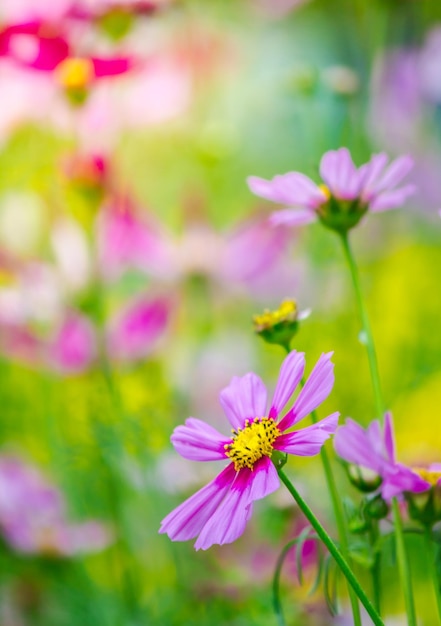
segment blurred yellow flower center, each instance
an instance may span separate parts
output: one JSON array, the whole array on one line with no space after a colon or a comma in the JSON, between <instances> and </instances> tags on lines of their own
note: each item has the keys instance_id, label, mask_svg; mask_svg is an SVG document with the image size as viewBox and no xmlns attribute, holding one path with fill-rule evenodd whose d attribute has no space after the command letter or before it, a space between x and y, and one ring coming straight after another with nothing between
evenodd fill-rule
<instances>
[{"instance_id":1,"label":"blurred yellow flower center","mask_svg":"<svg viewBox=\"0 0 441 626\"><path fill-rule=\"evenodd\" d=\"M326 185L320 183L319 188L325 195L328 200L331 196L331 193L329 189Z\"/></svg>"},{"instance_id":2,"label":"blurred yellow flower center","mask_svg":"<svg viewBox=\"0 0 441 626\"><path fill-rule=\"evenodd\" d=\"M67 89L79 89L87 87L90 83L94 74L93 64L90 59L80 58L68 58L61 62L56 69L56 78L61 85Z\"/></svg>"},{"instance_id":3,"label":"blurred yellow flower center","mask_svg":"<svg viewBox=\"0 0 441 626\"><path fill-rule=\"evenodd\" d=\"M295 321L297 317L297 303L293 300L286 300L281 304L279 308L273 311L267 310L266 308L262 314L253 315L253 322L256 330L259 331L271 328L275 325L284 321Z\"/></svg>"},{"instance_id":4,"label":"blurred yellow flower center","mask_svg":"<svg viewBox=\"0 0 441 626\"><path fill-rule=\"evenodd\" d=\"M441 479L441 470L433 470L425 468L413 468L416 473L424 480L428 482L433 486L436 486Z\"/></svg>"},{"instance_id":5,"label":"blurred yellow flower center","mask_svg":"<svg viewBox=\"0 0 441 626\"><path fill-rule=\"evenodd\" d=\"M235 470L238 471L246 467L252 470L255 463L264 456L271 456L273 449L273 443L281 433L277 427L273 419L265 417L259 418L256 417L253 421L247 420L243 429L233 430L233 442L225 445L226 455L234 462Z\"/></svg>"}]
</instances>

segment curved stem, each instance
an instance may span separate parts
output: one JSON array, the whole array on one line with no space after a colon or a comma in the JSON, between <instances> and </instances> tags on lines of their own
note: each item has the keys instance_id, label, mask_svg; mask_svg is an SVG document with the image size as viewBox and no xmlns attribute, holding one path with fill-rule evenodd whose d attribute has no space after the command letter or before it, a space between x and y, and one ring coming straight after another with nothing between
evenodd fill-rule
<instances>
[{"instance_id":1,"label":"curved stem","mask_svg":"<svg viewBox=\"0 0 441 626\"><path fill-rule=\"evenodd\" d=\"M424 532L425 538L425 543L427 559L430 573L432 578L437 607L439 618L441 623L441 604L440 581L434 558L432 537L431 530L430 526L425 526Z\"/></svg>"},{"instance_id":2,"label":"curved stem","mask_svg":"<svg viewBox=\"0 0 441 626\"><path fill-rule=\"evenodd\" d=\"M380 420L383 420L384 411L377 360L376 355L375 346L369 320L362 293L358 270L349 242L348 234L344 232L341 236L345 257L349 267L351 275L361 322L364 335L369 364L370 372L374 395L377 413Z\"/></svg>"},{"instance_id":3,"label":"curved stem","mask_svg":"<svg viewBox=\"0 0 441 626\"><path fill-rule=\"evenodd\" d=\"M280 599L279 589L280 585L280 579L283 565L286 557L290 549L297 544L297 539L294 539L286 544L279 556L277 561L272 584L273 596L273 606L279 625L280 626L286 626L286 624L283 613L282 605Z\"/></svg>"},{"instance_id":4,"label":"curved stem","mask_svg":"<svg viewBox=\"0 0 441 626\"><path fill-rule=\"evenodd\" d=\"M392 504L395 532L396 550L401 582L403 587L408 624L408 626L416 626L416 617L413 596L410 573L406 551L403 531L401 515L398 502L396 498L392 498Z\"/></svg>"},{"instance_id":5,"label":"curved stem","mask_svg":"<svg viewBox=\"0 0 441 626\"><path fill-rule=\"evenodd\" d=\"M350 562L349 553L349 547L347 537L347 532L341 499L338 493L337 487L333 473L330 460L326 448L322 446L320 453L329 492L334 511L341 551L345 559ZM352 612L353 616L354 626L361 626L361 621L360 610L358 602L357 595L350 584L348 584L348 589ZM313 423L317 423L318 419L315 411L311 411L311 415Z\"/></svg>"},{"instance_id":6,"label":"curved stem","mask_svg":"<svg viewBox=\"0 0 441 626\"><path fill-rule=\"evenodd\" d=\"M335 560L337 564L366 610L372 621L375 626L384 626L383 621L369 600L347 562L334 542L298 492L295 488L282 469L278 469L278 474L299 507L314 529L321 540Z\"/></svg>"}]
</instances>

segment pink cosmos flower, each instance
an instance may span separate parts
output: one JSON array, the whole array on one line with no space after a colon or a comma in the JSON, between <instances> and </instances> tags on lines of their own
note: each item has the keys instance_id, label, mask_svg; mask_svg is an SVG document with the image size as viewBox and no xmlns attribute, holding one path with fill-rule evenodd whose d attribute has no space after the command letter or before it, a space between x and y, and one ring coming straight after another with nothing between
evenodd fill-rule
<instances>
[{"instance_id":1,"label":"pink cosmos flower","mask_svg":"<svg viewBox=\"0 0 441 626\"><path fill-rule=\"evenodd\" d=\"M297 431L290 429L327 398L334 384L332 353L322 354L293 405L280 420L281 414L301 380L305 366L304 354L293 351L283 360L270 409L267 411L267 391L263 382L255 373L249 373L242 377L234 377L220 395L220 402L233 429L233 436L224 436L211 426L193 417L187 419L184 426L178 426L172 435L171 440L176 450L185 458L198 461L231 460L217 477L170 513L163 521L159 532L167 534L172 540L183 541L197 537L195 549L206 549L213 545L231 543L243 533L247 522L252 515L253 502L265 497L279 487L279 478L271 457L274 450L300 456L312 456L318 454L323 444L336 429L338 420L338 413L334 413L316 424Z\"/></svg>"},{"instance_id":2,"label":"pink cosmos flower","mask_svg":"<svg viewBox=\"0 0 441 626\"><path fill-rule=\"evenodd\" d=\"M100 522L91 520L79 523L70 523L67 518L65 501L60 491L46 480L37 469L15 457L7 455L0 455L0 531L13 549L23 553L56 556L69 556L79 553L100 551L110 544L113 538L108 528Z\"/></svg>"},{"instance_id":3,"label":"pink cosmos flower","mask_svg":"<svg viewBox=\"0 0 441 626\"><path fill-rule=\"evenodd\" d=\"M357 465L372 471L382 479L380 490L383 498L387 500L400 495L405 491L417 493L428 489L431 485L410 469L396 461L395 443L393 430L392 415L388 412L385 416L385 421L383 431L378 420L374 421L365 429L353 420L347 419L346 424L338 428L334 438L334 446L337 453L340 457L349 463Z\"/></svg>"},{"instance_id":4,"label":"pink cosmos flower","mask_svg":"<svg viewBox=\"0 0 441 626\"><path fill-rule=\"evenodd\" d=\"M326 224L334 228L340 226L340 222L334 223L335 214L340 212L346 221L349 215L353 215L349 228L357 223L367 210L377 212L399 207L414 190L414 186L410 184L398 187L402 180L414 165L410 156L402 156L391 162L387 168L388 158L384 152L373 156L370 161L358 168L354 164L347 148L336 149L323 154L320 165L320 174L324 184L318 185L302 173L292 172L276 176L271 181L253 176L248 178L248 184L252 192L261 197L291 207L274 213L271 217L272 224L285 224L291 226L298 226L315 221L319 218ZM339 209L342 204L347 206L343 210Z\"/></svg>"}]
</instances>

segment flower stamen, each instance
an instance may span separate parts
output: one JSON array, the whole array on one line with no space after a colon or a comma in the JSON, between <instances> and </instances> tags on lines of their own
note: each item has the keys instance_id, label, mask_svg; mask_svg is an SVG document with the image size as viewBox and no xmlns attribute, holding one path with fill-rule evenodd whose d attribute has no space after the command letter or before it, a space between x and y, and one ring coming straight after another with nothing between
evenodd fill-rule
<instances>
[{"instance_id":1,"label":"flower stamen","mask_svg":"<svg viewBox=\"0 0 441 626\"><path fill-rule=\"evenodd\" d=\"M233 441L225 446L225 455L234 462L235 470L238 471L246 467L253 470L255 463L264 456L270 457L273 451L273 443L281 433L273 419L265 417L259 418L257 417L252 420L246 420L244 429L233 430Z\"/></svg>"}]
</instances>

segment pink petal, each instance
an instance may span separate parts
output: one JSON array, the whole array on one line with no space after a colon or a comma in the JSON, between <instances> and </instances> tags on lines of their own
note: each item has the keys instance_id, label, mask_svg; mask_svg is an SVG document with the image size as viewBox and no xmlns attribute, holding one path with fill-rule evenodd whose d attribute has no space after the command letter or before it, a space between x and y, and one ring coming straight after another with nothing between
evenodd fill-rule
<instances>
[{"instance_id":1,"label":"pink petal","mask_svg":"<svg viewBox=\"0 0 441 626\"><path fill-rule=\"evenodd\" d=\"M111 319L108 326L108 350L112 358L124 361L130 361L145 358L165 331L171 313L172 303L165 298L148 299L142 298L131 303Z\"/></svg>"},{"instance_id":2,"label":"pink petal","mask_svg":"<svg viewBox=\"0 0 441 626\"><path fill-rule=\"evenodd\" d=\"M420 493L426 491L431 487L430 483L421 478L421 477L408 468L400 464L396 464L390 468L387 468L383 475L383 481L381 487L381 492L384 499L387 500L400 495L404 492Z\"/></svg>"},{"instance_id":3,"label":"pink petal","mask_svg":"<svg viewBox=\"0 0 441 626\"><path fill-rule=\"evenodd\" d=\"M331 351L330 353L322 354L307 380L292 408L279 424L279 429L283 431L288 429L318 407L328 396L332 389L334 382L334 365L330 360L333 354Z\"/></svg>"},{"instance_id":4,"label":"pink petal","mask_svg":"<svg viewBox=\"0 0 441 626\"><path fill-rule=\"evenodd\" d=\"M350 463L362 466L372 470L377 473L381 473L385 463L383 455L379 454L373 449L367 433L360 425L351 419L347 419L345 424L337 429L334 438L334 447L338 456Z\"/></svg>"},{"instance_id":5,"label":"pink petal","mask_svg":"<svg viewBox=\"0 0 441 626\"><path fill-rule=\"evenodd\" d=\"M240 471L226 496L204 525L195 544L195 550L201 549L206 550L214 544L223 545L235 541L244 531L247 523L252 513L252 505L250 502L251 480L252 479L251 472L244 472Z\"/></svg>"},{"instance_id":6,"label":"pink petal","mask_svg":"<svg viewBox=\"0 0 441 626\"><path fill-rule=\"evenodd\" d=\"M225 450L224 446L232 441L227 439L214 428L202 421L195 418L188 418L183 426L178 426L174 431L171 437L171 440L177 452L183 457L190 460L201 461L221 460L226 458Z\"/></svg>"},{"instance_id":7,"label":"pink petal","mask_svg":"<svg viewBox=\"0 0 441 626\"><path fill-rule=\"evenodd\" d=\"M120 58L112 58L108 59L96 58L91 59L94 69L94 73L97 78L119 75L127 72L133 68L134 64L134 60L128 57L124 57Z\"/></svg>"},{"instance_id":8,"label":"pink petal","mask_svg":"<svg viewBox=\"0 0 441 626\"><path fill-rule=\"evenodd\" d=\"M284 225L294 227L306 225L316 221L317 219L315 212L309 209L283 209L285 210L276 211L271 214L269 218L269 223L273 226L277 226Z\"/></svg>"},{"instance_id":9,"label":"pink petal","mask_svg":"<svg viewBox=\"0 0 441 626\"><path fill-rule=\"evenodd\" d=\"M197 536L207 522L215 512L229 491L236 476L233 464L229 464L216 478L207 485L201 489L166 516L161 523L161 527L158 533L165 533L174 541L185 541L193 538Z\"/></svg>"},{"instance_id":10,"label":"pink petal","mask_svg":"<svg viewBox=\"0 0 441 626\"><path fill-rule=\"evenodd\" d=\"M95 330L89 319L76 313L72 312L66 316L52 341L48 351L48 358L50 365L61 372L66 373L77 373L85 370L91 365L97 354L97 344Z\"/></svg>"},{"instance_id":11,"label":"pink petal","mask_svg":"<svg viewBox=\"0 0 441 626\"><path fill-rule=\"evenodd\" d=\"M320 173L322 178L334 196L340 199L353 200L359 195L360 187L360 176L354 164L347 148L341 148L336 151L330 151L324 154L321 160L320 167Z\"/></svg>"},{"instance_id":12,"label":"pink petal","mask_svg":"<svg viewBox=\"0 0 441 626\"><path fill-rule=\"evenodd\" d=\"M300 381L303 375L305 364L305 358L303 353L292 351L284 360L281 366L271 408L269 413L269 417L276 419L291 397Z\"/></svg>"},{"instance_id":13,"label":"pink petal","mask_svg":"<svg viewBox=\"0 0 441 626\"><path fill-rule=\"evenodd\" d=\"M278 489L280 485L280 481L275 466L269 457L264 456L255 464L252 471L247 469L240 470L244 472L251 472L252 476L250 477L251 487L249 497L250 502L261 499Z\"/></svg>"},{"instance_id":14,"label":"pink petal","mask_svg":"<svg viewBox=\"0 0 441 626\"><path fill-rule=\"evenodd\" d=\"M266 415L267 393L265 386L260 377L253 373L249 373L242 377L233 377L229 385L221 391L219 398L222 406L227 417L234 429L243 428L246 420L248 419L252 420L256 417L262 417Z\"/></svg>"},{"instance_id":15,"label":"pink petal","mask_svg":"<svg viewBox=\"0 0 441 626\"><path fill-rule=\"evenodd\" d=\"M400 207L406 200L409 196L414 194L416 189L415 185L409 184L393 191L384 191L374 198L370 205L370 210L373 212L380 212Z\"/></svg>"},{"instance_id":16,"label":"pink petal","mask_svg":"<svg viewBox=\"0 0 441 626\"><path fill-rule=\"evenodd\" d=\"M279 436L274 445L274 448L283 452L299 456L313 456L319 453L326 440L336 431L338 424L339 413L336 412L314 424L299 431L289 433Z\"/></svg>"},{"instance_id":17,"label":"pink petal","mask_svg":"<svg viewBox=\"0 0 441 626\"><path fill-rule=\"evenodd\" d=\"M395 448L395 443L393 425L393 421L391 412L386 412L384 420L384 436L385 450L388 457L391 462L395 462L396 455Z\"/></svg>"},{"instance_id":18,"label":"pink petal","mask_svg":"<svg viewBox=\"0 0 441 626\"><path fill-rule=\"evenodd\" d=\"M256 177L249 177L247 181L251 191L257 195L278 203L301 207L315 208L327 200L327 198L323 191L310 179L306 176L297 172L290 172L285 174L276 176L270 181Z\"/></svg>"},{"instance_id":19,"label":"pink petal","mask_svg":"<svg viewBox=\"0 0 441 626\"><path fill-rule=\"evenodd\" d=\"M370 161L359 168L360 179L362 186L362 191L361 195L364 201L370 201L381 173L388 162L388 156L384 153L378 153L380 154L373 155Z\"/></svg>"},{"instance_id":20,"label":"pink petal","mask_svg":"<svg viewBox=\"0 0 441 626\"><path fill-rule=\"evenodd\" d=\"M400 183L413 167L414 163L413 159L410 156L406 155L396 159L391 163L381 179L375 189L376 193L380 191L393 188Z\"/></svg>"}]
</instances>

